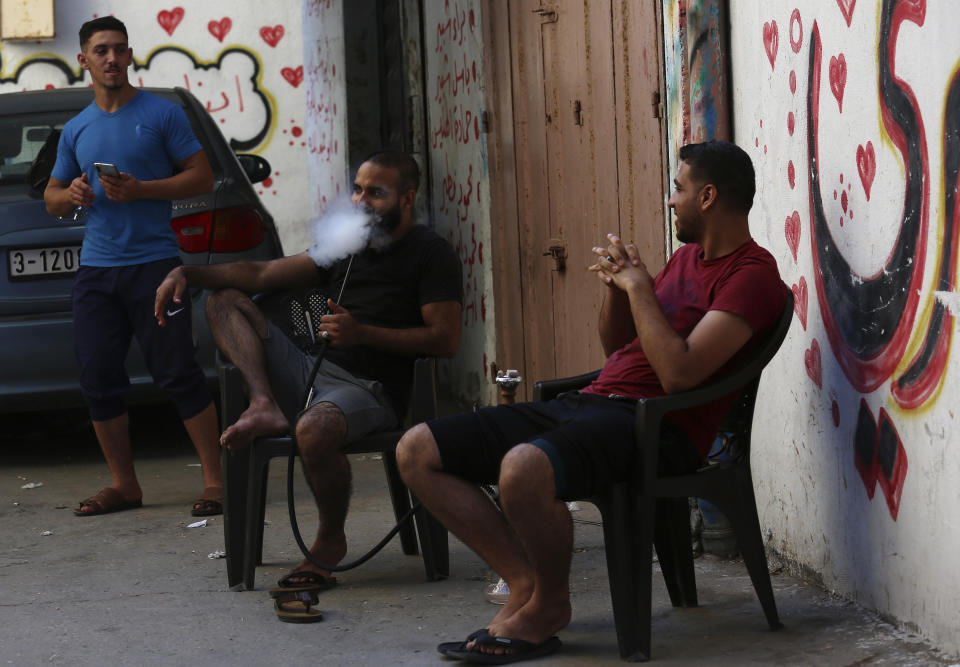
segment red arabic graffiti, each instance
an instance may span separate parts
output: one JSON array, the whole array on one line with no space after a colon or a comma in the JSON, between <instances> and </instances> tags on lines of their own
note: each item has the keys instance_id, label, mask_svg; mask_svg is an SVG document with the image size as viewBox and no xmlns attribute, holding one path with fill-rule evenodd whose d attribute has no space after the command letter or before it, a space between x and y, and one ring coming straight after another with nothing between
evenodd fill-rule
<instances>
[{"instance_id":1,"label":"red arabic graffiti","mask_svg":"<svg viewBox=\"0 0 960 667\"><path fill-rule=\"evenodd\" d=\"M444 145L444 140L452 138L457 144L466 144L472 140L480 140L480 122L479 115L461 105L451 107L447 106L441 107L439 123L433 129L433 137L432 148L437 149L442 149Z\"/></svg>"},{"instance_id":2,"label":"red arabic graffiti","mask_svg":"<svg viewBox=\"0 0 960 667\"><path fill-rule=\"evenodd\" d=\"M461 259L464 273L464 326L480 326L486 319L486 308L482 272L474 269L483 263L483 243L477 237L476 211L480 201L480 180L483 173L480 101L481 75L476 57L477 49L473 39L477 26L473 10L465 9L458 3L446 0L442 19L435 24L436 43L433 49L437 71L431 75L432 83L429 93L431 105L429 134L438 165L442 154L444 169L438 172L439 183L435 214L438 220L449 230L445 233Z\"/></svg>"},{"instance_id":3,"label":"red arabic graffiti","mask_svg":"<svg viewBox=\"0 0 960 667\"><path fill-rule=\"evenodd\" d=\"M452 45L463 46L466 33L465 27L469 29L470 33L474 33L476 26L475 12L472 8L468 12L460 7L458 2L454 4L453 16L444 21L438 23L437 28L435 53L441 53ZM450 1L446 0L445 5L445 12L450 10Z\"/></svg>"}]
</instances>

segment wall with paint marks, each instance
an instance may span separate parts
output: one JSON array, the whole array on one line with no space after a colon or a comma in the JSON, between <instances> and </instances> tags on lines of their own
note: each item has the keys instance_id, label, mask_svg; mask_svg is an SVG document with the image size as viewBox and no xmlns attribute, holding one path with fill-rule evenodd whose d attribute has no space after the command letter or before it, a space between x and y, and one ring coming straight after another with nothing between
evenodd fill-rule
<instances>
[{"instance_id":1,"label":"wall with paint marks","mask_svg":"<svg viewBox=\"0 0 960 667\"><path fill-rule=\"evenodd\" d=\"M483 96L483 45L480 21L480 0L455 0L450 2L424 3L424 44L428 119L426 140L430 158L431 216L438 232L450 241L459 255L463 266L463 332L459 354L453 361L444 365L445 381L451 382L456 396L493 404L496 394L487 369L494 356L492 270L488 250L490 243L489 198L486 141L482 126ZM455 368L455 376L448 373Z\"/></svg>"},{"instance_id":2,"label":"wall with paint marks","mask_svg":"<svg viewBox=\"0 0 960 667\"><path fill-rule=\"evenodd\" d=\"M960 4L922 0L730 0L734 137L754 158L759 186L751 223L756 239L773 252L796 299L796 314L788 340L766 375L755 427L754 472L762 523L772 548L821 575L825 585L912 628L947 651L960 652L960 579L953 575L960 546L960 411L953 399L960 389L960 353L952 347L957 302L958 176L960 169Z\"/></svg>"},{"instance_id":3,"label":"wall with paint marks","mask_svg":"<svg viewBox=\"0 0 960 667\"><path fill-rule=\"evenodd\" d=\"M303 4L303 72L306 115L306 158L309 177L309 194L305 197L312 217L320 217L328 203L349 192L348 179L345 46L342 4L331 0L306 0ZM307 225L301 225L296 229L298 245L286 246L288 254L308 247L314 243Z\"/></svg>"},{"instance_id":4,"label":"wall with paint marks","mask_svg":"<svg viewBox=\"0 0 960 667\"><path fill-rule=\"evenodd\" d=\"M679 148L689 141L690 131L687 52L686 41L686 3L682 0L662 0L662 9L664 56L665 84L664 98L667 172L671 178L677 173ZM665 214L670 232L665 238L667 255L672 254L674 247L677 243L672 222L672 209L665 207Z\"/></svg>"},{"instance_id":5,"label":"wall with paint marks","mask_svg":"<svg viewBox=\"0 0 960 667\"><path fill-rule=\"evenodd\" d=\"M667 172L675 175L678 169L678 153L681 146L688 143L712 140L729 140L731 135L729 111L729 57L725 17L727 0L661 0L661 7L663 26L667 152ZM672 233L667 236L667 253L671 254L676 243L671 209L665 208L667 221Z\"/></svg>"},{"instance_id":6,"label":"wall with paint marks","mask_svg":"<svg viewBox=\"0 0 960 667\"><path fill-rule=\"evenodd\" d=\"M261 11L262 3L251 0L210 0L206 2L133 3L110 0L79 1L59 0L55 3L56 40L39 42L0 42L0 93L48 88L89 85L89 79L77 63L79 26L88 19L111 14L125 22L136 62L129 76L135 86L186 87L205 105L237 152L259 153L270 162L274 173L256 188L276 221L286 253L296 253L306 248L305 228L311 213L311 201L307 194L306 158L308 151L304 96L304 60L300 2L275 3L268 14ZM330 0L314 4L330 5Z\"/></svg>"}]
</instances>

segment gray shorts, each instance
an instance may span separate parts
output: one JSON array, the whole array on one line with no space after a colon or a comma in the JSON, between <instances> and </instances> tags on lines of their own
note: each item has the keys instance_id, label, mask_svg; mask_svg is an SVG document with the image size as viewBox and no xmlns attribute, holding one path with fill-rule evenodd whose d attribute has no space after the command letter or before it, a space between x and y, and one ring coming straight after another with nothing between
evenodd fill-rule
<instances>
[{"instance_id":1,"label":"gray shorts","mask_svg":"<svg viewBox=\"0 0 960 667\"><path fill-rule=\"evenodd\" d=\"M336 364L324 360L313 384L313 392L309 406L324 402L333 403L344 414L347 424L346 442L355 441L371 433L396 427L398 421L391 403L380 382L356 377ZM304 391L314 364L314 358L301 350L274 323L269 323L268 335L262 339L271 389L280 408L291 424L295 424L304 409Z\"/></svg>"}]
</instances>

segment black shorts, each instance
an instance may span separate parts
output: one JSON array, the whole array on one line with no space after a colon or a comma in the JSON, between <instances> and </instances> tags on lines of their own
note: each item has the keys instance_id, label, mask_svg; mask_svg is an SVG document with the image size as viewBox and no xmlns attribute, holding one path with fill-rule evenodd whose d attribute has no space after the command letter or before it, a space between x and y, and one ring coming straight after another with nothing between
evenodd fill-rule
<instances>
[{"instance_id":1,"label":"black shorts","mask_svg":"<svg viewBox=\"0 0 960 667\"><path fill-rule=\"evenodd\" d=\"M553 468L558 499L567 500L583 499L606 491L611 484L631 478L635 464L635 401L571 392L550 401L498 406L426 422L438 446L444 471L476 483L497 484L502 459L511 448L521 443L531 443L546 452ZM692 443L674 427L670 424L661 438L660 458L674 471L685 471L696 467L700 459Z\"/></svg>"}]
</instances>

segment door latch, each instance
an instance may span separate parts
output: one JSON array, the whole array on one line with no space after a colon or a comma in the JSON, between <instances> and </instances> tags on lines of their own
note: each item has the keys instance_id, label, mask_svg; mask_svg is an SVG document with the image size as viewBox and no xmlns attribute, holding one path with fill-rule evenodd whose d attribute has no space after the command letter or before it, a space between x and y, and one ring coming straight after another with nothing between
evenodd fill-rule
<instances>
[{"instance_id":1,"label":"door latch","mask_svg":"<svg viewBox=\"0 0 960 667\"><path fill-rule=\"evenodd\" d=\"M551 245L547 252L543 253L543 256L551 256L555 263L555 271L562 273L565 271L565 264L567 256L565 246L561 245Z\"/></svg>"},{"instance_id":2,"label":"door latch","mask_svg":"<svg viewBox=\"0 0 960 667\"><path fill-rule=\"evenodd\" d=\"M532 13L537 14L542 19L541 24L556 23L558 20L557 10L549 7L541 7L535 10L532 10Z\"/></svg>"}]
</instances>

